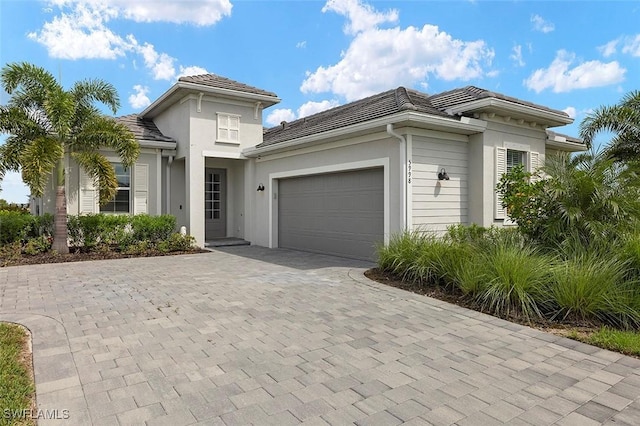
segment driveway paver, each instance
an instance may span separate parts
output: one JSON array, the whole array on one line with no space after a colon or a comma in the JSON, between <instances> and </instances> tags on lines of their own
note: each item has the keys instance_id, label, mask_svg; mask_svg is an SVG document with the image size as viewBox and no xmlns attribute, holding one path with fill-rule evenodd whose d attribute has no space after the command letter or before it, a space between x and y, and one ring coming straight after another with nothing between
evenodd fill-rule
<instances>
[{"instance_id":1,"label":"driveway paver","mask_svg":"<svg viewBox=\"0 0 640 426\"><path fill-rule=\"evenodd\" d=\"M344 259L284 250L270 250L253 246L223 248L207 254L2 268L0 272L0 319L22 323L32 331L39 424L151 425L320 424L534 424L640 424L640 360L565 339L442 302L369 281L362 274L372 264Z\"/></svg>"}]
</instances>

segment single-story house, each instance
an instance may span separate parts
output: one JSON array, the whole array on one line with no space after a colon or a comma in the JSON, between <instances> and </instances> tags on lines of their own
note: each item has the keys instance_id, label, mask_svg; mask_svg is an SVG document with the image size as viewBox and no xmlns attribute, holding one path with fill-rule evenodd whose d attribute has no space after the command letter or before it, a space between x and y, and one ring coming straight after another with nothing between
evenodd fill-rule
<instances>
[{"instance_id":1,"label":"single-story house","mask_svg":"<svg viewBox=\"0 0 640 426\"><path fill-rule=\"evenodd\" d=\"M208 74L181 78L141 113L117 118L131 129L140 143L141 155L132 169L125 169L112 157L121 187L112 203L99 207L94 183L72 163L68 163L67 193L69 214L107 213L175 214L179 226L185 226L200 246L211 240L233 236L265 247L283 247L364 259L374 258L374 245L387 242L394 233L417 229L441 231L453 224L503 225L507 218L494 189L500 175L515 164L524 164L529 170L538 167L550 152L585 150L582 141L548 130L573 122L567 113L471 86L432 95L401 87L268 129L263 128L263 110L281 102L276 94L216 75ZM38 212L54 211L53 187L50 193L33 203Z\"/></svg>"}]
</instances>

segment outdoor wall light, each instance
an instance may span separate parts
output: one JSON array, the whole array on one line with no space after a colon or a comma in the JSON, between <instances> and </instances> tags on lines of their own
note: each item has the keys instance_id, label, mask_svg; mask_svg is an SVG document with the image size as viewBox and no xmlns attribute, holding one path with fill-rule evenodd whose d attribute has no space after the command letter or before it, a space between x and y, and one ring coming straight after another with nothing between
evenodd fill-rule
<instances>
[{"instance_id":1,"label":"outdoor wall light","mask_svg":"<svg viewBox=\"0 0 640 426\"><path fill-rule=\"evenodd\" d=\"M260 183L257 188L257 191L264 191L265 189L264 185L261 183Z\"/></svg>"},{"instance_id":2,"label":"outdoor wall light","mask_svg":"<svg viewBox=\"0 0 640 426\"><path fill-rule=\"evenodd\" d=\"M441 168L438 174L438 180L448 180L450 179L447 173L446 172L445 168Z\"/></svg>"}]
</instances>

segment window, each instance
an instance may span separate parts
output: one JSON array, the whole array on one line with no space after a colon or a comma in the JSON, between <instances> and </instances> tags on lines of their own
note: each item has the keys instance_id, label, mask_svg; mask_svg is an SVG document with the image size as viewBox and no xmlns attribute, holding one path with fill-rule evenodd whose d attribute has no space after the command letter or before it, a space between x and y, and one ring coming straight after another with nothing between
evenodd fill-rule
<instances>
[{"instance_id":1,"label":"window","mask_svg":"<svg viewBox=\"0 0 640 426\"><path fill-rule=\"evenodd\" d=\"M114 199L107 203L106 205L100 206L100 213L130 213L131 174L129 169L127 169L120 163L111 163L114 168L118 185L117 191Z\"/></svg>"},{"instance_id":2,"label":"window","mask_svg":"<svg viewBox=\"0 0 640 426\"><path fill-rule=\"evenodd\" d=\"M507 154L506 163L506 171L509 172L517 165L525 165L525 152L507 149L506 156Z\"/></svg>"},{"instance_id":3,"label":"window","mask_svg":"<svg viewBox=\"0 0 640 426\"><path fill-rule=\"evenodd\" d=\"M217 141L222 142L239 144L239 122L240 116L236 115L225 114L217 113Z\"/></svg>"}]
</instances>

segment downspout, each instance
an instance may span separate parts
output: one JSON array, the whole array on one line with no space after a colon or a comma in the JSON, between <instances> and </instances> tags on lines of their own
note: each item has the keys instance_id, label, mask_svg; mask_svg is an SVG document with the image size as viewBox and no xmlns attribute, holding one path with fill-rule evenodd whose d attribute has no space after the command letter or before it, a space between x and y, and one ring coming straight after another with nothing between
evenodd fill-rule
<instances>
[{"instance_id":1,"label":"downspout","mask_svg":"<svg viewBox=\"0 0 640 426\"><path fill-rule=\"evenodd\" d=\"M167 166L166 171L166 214L171 214L171 199L170 201L171 193L171 165L175 156L171 155L168 158Z\"/></svg>"},{"instance_id":2,"label":"downspout","mask_svg":"<svg viewBox=\"0 0 640 426\"><path fill-rule=\"evenodd\" d=\"M402 166L400 172L400 181L402 185L402 189L401 194L402 194L401 207L401 230L407 230L408 219L407 196L408 187L407 182L407 143L405 137L399 134L394 131L393 124L389 123L386 127L387 134L396 138L400 141L400 158Z\"/></svg>"}]
</instances>

